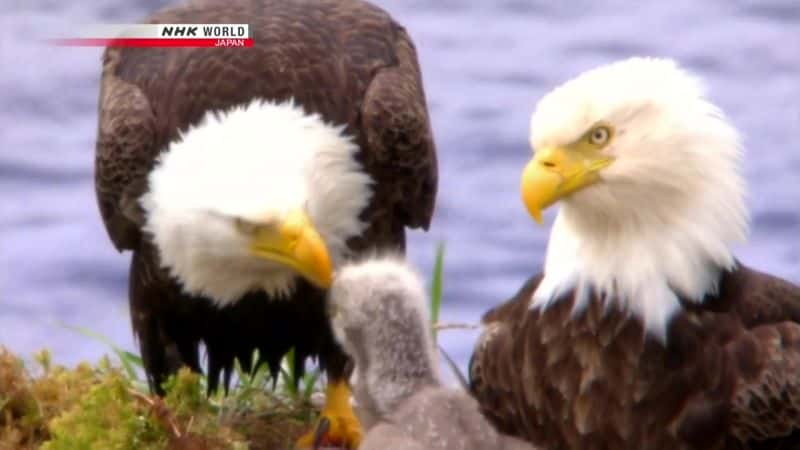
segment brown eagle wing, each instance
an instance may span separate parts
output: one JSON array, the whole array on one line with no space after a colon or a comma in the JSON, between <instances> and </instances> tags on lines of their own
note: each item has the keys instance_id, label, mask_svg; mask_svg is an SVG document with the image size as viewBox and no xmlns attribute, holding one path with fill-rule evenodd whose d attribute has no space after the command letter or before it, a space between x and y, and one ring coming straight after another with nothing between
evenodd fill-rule
<instances>
[{"instance_id":1,"label":"brown eagle wing","mask_svg":"<svg viewBox=\"0 0 800 450\"><path fill-rule=\"evenodd\" d=\"M147 188L146 178L157 151L155 118L148 99L138 86L118 78L116 73L121 53L116 49L109 49L104 53L103 70L99 103L99 120L95 162L95 183L98 206L107 231L115 247L119 250L136 248L140 238L140 230L145 219L138 200Z\"/></svg>"},{"instance_id":2,"label":"brown eagle wing","mask_svg":"<svg viewBox=\"0 0 800 450\"><path fill-rule=\"evenodd\" d=\"M502 433L518 436L529 436L533 433L524 431L537 428L540 424L530 422L524 412L526 408L521 408L519 403L506 401L510 398L516 398L521 402L533 407L517 390L520 377L526 377L524 368L532 355L524 355L514 354L514 339L518 332L515 328L519 322L513 319L527 316L531 297L542 278L541 274L530 278L514 297L487 312L482 320L484 330L477 343L469 365L470 389L478 400L482 411ZM531 385L535 380L531 380L525 384Z\"/></svg>"},{"instance_id":3,"label":"brown eagle wing","mask_svg":"<svg viewBox=\"0 0 800 450\"><path fill-rule=\"evenodd\" d=\"M727 423L727 445L757 449L788 448L800 442L800 288L784 280L740 266L737 270L725 275L720 285L720 292L702 305L691 305L692 310L702 312L700 329L707 329L716 336L707 345L717 357L705 359L708 377L717 388L696 396L683 405L675 423L677 434L688 441L701 441L705 438L694 434L706 429L703 425L714 421L704 411L726 416L719 424ZM470 363L471 390L478 399L484 412L502 432L522 436L540 436L548 431L533 419L539 419L537 400L542 398L543 392L536 392L537 378L527 373L527 367L541 367L544 363L534 341L515 346L515 339L524 334L522 318L528 316L529 299L542 278L537 276L530 279L513 298L486 313L483 319L485 330L478 342ZM719 436L711 432L711 440Z\"/></svg>"},{"instance_id":4,"label":"brown eagle wing","mask_svg":"<svg viewBox=\"0 0 800 450\"><path fill-rule=\"evenodd\" d=\"M727 348L737 363L739 375L732 401L732 431L737 440L749 445L759 441L786 444L785 439L797 445L800 440L800 288L784 280L742 267L728 289L736 312L747 330Z\"/></svg>"},{"instance_id":5,"label":"brown eagle wing","mask_svg":"<svg viewBox=\"0 0 800 450\"><path fill-rule=\"evenodd\" d=\"M405 225L410 227L428 229L433 213L438 182L436 153L430 125L422 82L414 45L404 29L396 24L395 64L384 67L377 71L366 91L362 108L361 122L368 149L367 163L376 178L383 181L376 195L383 198L382 204L394 208L393 214Z\"/></svg>"}]
</instances>

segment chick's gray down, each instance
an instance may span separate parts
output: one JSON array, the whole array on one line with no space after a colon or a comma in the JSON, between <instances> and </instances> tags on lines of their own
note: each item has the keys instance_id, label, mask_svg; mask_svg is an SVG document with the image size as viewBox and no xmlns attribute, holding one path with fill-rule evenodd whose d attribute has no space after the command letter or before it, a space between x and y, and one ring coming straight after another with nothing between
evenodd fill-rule
<instances>
[{"instance_id":1,"label":"chick's gray down","mask_svg":"<svg viewBox=\"0 0 800 450\"><path fill-rule=\"evenodd\" d=\"M514 438L500 434L483 417L475 400L465 390L445 388L439 378L435 347L431 336L425 291L421 279L405 262L393 257L378 257L344 266L335 279L329 295L329 313L336 338L354 361L356 380L353 390L359 416L367 431L360 450L414 450L431 449L454 450L535 450L532 446Z\"/></svg>"}]
</instances>

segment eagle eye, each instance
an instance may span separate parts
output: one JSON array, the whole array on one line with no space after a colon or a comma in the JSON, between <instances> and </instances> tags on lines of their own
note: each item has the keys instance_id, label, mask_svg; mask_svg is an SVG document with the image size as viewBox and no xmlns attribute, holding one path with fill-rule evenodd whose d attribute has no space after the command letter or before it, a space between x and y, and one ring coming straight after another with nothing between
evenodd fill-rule
<instances>
[{"instance_id":1,"label":"eagle eye","mask_svg":"<svg viewBox=\"0 0 800 450\"><path fill-rule=\"evenodd\" d=\"M247 235L251 235L255 234L258 228L258 225L254 223L237 217L234 221L234 224L237 230L242 233Z\"/></svg>"},{"instance_id":2,"label":"eagle eye","mask_svg":"<svg viewBox=\"0 0 800 450\"><path fill-rule=\"evenodd\" d=\"M587 139L592 145L600 147L605 145L609 140L611 136L611 129L607 126L603 125L599 125L590 130L587 134Z\"/></svg>"}]
</instances>

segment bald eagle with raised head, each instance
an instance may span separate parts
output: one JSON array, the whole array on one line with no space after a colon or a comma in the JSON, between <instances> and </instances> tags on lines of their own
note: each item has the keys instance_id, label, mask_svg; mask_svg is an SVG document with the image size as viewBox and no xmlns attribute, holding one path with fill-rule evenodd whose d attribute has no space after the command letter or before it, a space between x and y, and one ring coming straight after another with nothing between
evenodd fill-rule
<instances>
[{"instance_id":1,"label":"bald eagle with raised head","mask_svg":"<svg viewBox=\"0 0 800 450\"><path fill-rule=\"evenodd\" d=\"M748 268L735 259L731 246L745 240L748 227L739 136L720 111L706 99L700 82L669 60L634 58L591 70L555 89L540 101L531 120L531 146L536 150L522 177L522 198L530 214L541 223L541 211L560 200L561 208L552 227L543 273L530 279L512 299L488 312L483 319L484 328L470 365L471 387L486 414L501 431L518 436L549 449L735 449L798 448L800 435L800 287Z\"/></svg>"},{"instance_id":2,"label":"bald eagle with raised head","mask_svg":"<svg viewBox=\"0 0 800 450\"><path fill-rule=\"evenodd\" d=\"M99 207L111 240L119 250L132 250L129 294L131 315L151 389L160 393L162 380L183 365L201 371L199 345L205 345L210 389L228 384L235 358L248 370L254 349L275 375L283 357L291 348L300 371L307 357L318 357L328 376L327 403L322 412L332 425L328 439L355 448L361 437L360 427L350 407L346 373L347 358L335 341L325 313L325 294L337 266L350 258L377 248L403 252L406 227L429 227L437 185L436 157L415 48L405 29L380 9L360 0L239 0L228 1L198 1L154 13L148 23L249 23L255 42L252 48L174 49L107 49L104 56L96 153L96 188ZM314 434L309 432L298 444L308 446Z\"/></svg>"}]
</instances>

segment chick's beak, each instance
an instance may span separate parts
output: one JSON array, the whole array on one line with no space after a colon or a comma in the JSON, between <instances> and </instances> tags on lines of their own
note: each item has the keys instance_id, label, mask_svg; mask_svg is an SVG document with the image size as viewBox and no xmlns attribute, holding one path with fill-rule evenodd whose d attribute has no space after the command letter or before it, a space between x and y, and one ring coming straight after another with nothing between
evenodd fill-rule
<instances>
[{"instance_id":1,"label":"chick's beak","mask_svg":"<svg viewBox=\"0 0 800 450\"><path fill-rule=\"evenodd\" d=\"M612 158L594 149L562 147L551 147L538 150L523 171L521 182L521 189L522 199L530 215L540 224L542 223L542 211L559 200L600 180L599 171L613 162Z\"/></svg>"},{"instance_id":2,"label":"chick's beak","mask_svg":"<svg viewBox=\"0 0 800 450\"><path fill-rule=\"evenodd\" d=\"M259 257L286 265L317 286L327 288L331 286L333 272L329 252L322 238L311 222L310 218L304 212L294 211L286 215L281 222L267 226L258 226L253 233L250 248L251 253Z\"/></svg>"}]
</instances>

